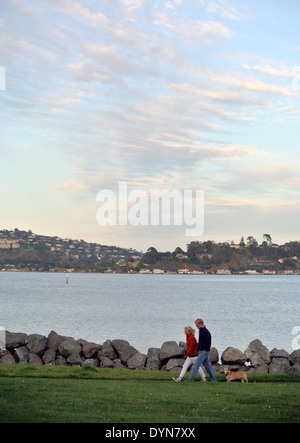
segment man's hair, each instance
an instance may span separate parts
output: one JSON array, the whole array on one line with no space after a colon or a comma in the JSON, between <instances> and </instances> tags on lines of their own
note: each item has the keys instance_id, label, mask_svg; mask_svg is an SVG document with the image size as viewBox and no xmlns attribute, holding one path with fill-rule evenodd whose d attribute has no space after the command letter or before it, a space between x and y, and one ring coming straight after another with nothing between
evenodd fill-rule
<instances>
[{"instance_id":1,"label":"man's hair","mask_svg":"<svg viewBox=\"0 0 300 443\"><path fill-rule=\"evenodd\" d=\"M201 323L199 324L204 324L204 323L203 319L199 318L195 320L195 324Z\"/></svg>"}]
</instances>

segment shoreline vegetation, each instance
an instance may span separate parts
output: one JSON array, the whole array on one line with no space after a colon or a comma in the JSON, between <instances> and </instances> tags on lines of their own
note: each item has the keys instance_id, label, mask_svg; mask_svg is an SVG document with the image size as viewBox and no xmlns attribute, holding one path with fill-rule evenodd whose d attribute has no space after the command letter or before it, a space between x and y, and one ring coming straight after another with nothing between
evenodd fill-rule
<instances>
[{"instance_id":1,"label":"shoreline vegetation","mask_svg":"<svg viewBox=\"0 0 300 443\"><path fill-rule=\"evenodd\" d=\"M242 237L239 243L229 242L217 243L213 241L193 241L188 244L186 251L177 246L173 252L160 252L152 246L144 253L131 248L127 249L118 247L85 242L84 240L75 240L35 234L30 231L21 231L16 228L10 231L6 230L0 230L0 271L15 272L55 272L145 274L162 274L198 275L204 274L227 275L300 275L300 241L293 241L280 245L273 242L270 234L264 234L264 240L260 245L253 236Z\"/></svg>"}]
</instances>

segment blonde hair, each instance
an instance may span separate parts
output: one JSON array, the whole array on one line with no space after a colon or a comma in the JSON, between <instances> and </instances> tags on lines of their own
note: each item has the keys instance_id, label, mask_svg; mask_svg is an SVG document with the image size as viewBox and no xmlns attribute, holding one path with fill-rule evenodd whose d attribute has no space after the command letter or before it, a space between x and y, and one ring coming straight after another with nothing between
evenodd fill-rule
<instances>
[{"instance_id":1,"label":"blonde hair","mask_svg":"<svg viewBox=\"0 0 300 443\"><path fill-rule=\"evenodd\" d=\"M189 333L193 333L191 334L195 335L195 328L194 330L191 326L187 326L183 329L189 331Z\"/></svg>"}]
</instances>

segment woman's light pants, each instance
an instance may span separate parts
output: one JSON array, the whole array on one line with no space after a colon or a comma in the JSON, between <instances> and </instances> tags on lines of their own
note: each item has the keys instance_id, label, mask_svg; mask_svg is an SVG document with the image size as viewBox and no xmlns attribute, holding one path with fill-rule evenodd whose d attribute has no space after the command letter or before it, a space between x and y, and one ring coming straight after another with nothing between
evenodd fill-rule
<instances>
[{"instance_id":1,"label":"woman's light pants","mask_svg":"<svg viewBox=\"0 0 300 443\"><path fill-rule=\"evenodd\" d=\"M187 371L190 366L196 362L197 358L198 357L187 357L187 358L182 368L182 370L179 376L179 378L183 378L183 377ZM202 379L205 379L205 375L203 370L200 365L198 371Z\"/></svg>"}]
</instances>

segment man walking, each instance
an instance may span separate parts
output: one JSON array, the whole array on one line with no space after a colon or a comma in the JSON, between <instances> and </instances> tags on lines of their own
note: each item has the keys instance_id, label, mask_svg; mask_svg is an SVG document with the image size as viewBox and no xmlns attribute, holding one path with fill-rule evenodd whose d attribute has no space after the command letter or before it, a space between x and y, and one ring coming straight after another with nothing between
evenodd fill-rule
<instances>
[{"instance_id":1,"label":"man walking","mask_svg":"<svg viewBox=\"0 0 300 443\"><path fill-rule=\"evenodd\" d=\"M203 363L210 376L210 381L215 382L217 381L213 370L211 364L209 356L211 345L211 335L210 333L204 324L203 320L199 318L195 322L195 324L199 330L199 335L198 346L197 348L199 352L196 362L195 362L192 374L187 380L190 381L194 381L195 378L202 363Z\"/></svg>"}]
</instances>

